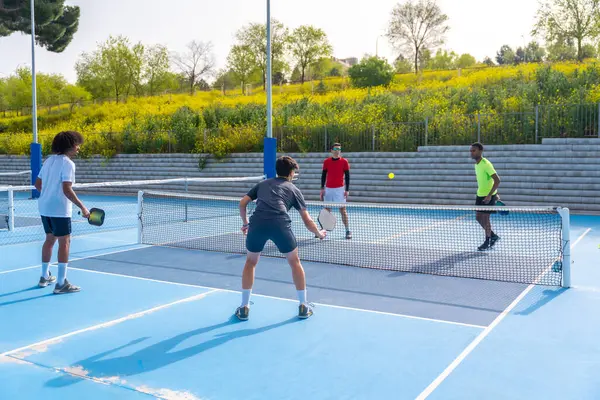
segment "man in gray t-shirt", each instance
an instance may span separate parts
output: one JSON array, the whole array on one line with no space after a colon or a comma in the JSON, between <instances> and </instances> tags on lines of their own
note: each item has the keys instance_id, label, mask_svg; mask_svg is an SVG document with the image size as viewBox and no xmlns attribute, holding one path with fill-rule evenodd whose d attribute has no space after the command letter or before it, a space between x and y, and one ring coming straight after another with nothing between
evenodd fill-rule
<instances>
[{"instance_id":1,"label":"man in gray t-shirt","mask_svg":"<svg viewBox=\"0 0 600 400\"><path fill-rule=\"evenodd\" d=\"M240 213L243 223L242 231L247 234L246 245L248 252L242 278L242 304L237 309L235 315L241 320L247 320L249 315L249 302L254 279L254 271L267 240L274 242L280 252L284 254L292 270L292 275L297 291L299 302L298 318L309 318L313 312L306 300L306 287L305 274L299 258L296 238L291 228L291 219L288 212L292 207L298 210L303 221L308 230L315 234L318 238L323 239L326 233L318 229L307 210L303 195L299 189L291 182L299 165L291 157L285 156L279 158L276 162L277 177L263 181L255 186L240 200ZM256 208L249 222L247 218L247 205L255 199L257 203Z\"/></svg>"},{"instance_id":2,"label":"man in gray t-shirt","mask_svg":"<svg viewBox=\"0 0 600 400\"><path fill-rule=\"evenodd\" d=\"M263 181L252 188L247 195L252 201L256 200L257 204L254 212L250 220L251 223L263 224L266 223L291 223L291 219L288 212L293 206L299 213L307 207L303 196L300 190L284 176ZM282 253L286 253L290 251L282 251Z\"/></svg>"}]
</instances>

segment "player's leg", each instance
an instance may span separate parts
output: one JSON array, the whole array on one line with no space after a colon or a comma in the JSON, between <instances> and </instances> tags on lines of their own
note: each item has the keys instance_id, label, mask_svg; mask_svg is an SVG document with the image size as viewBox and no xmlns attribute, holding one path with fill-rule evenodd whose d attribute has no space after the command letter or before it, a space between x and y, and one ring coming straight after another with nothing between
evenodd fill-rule
<instances>
[{"instance_id":1,"label":"player's leg","mask_svg":"<svg viewBox=\"0 0 600 400\"><path fill-rule=\"evenodd\" d=\"M58 273L57 282L54 291L55 294L62 294L79 292L80 288L70 283L67 278L67 270L69 261L71 238L71 218L51 218L55 237L57 237L59 246L58 251Z\"/></svg>"},{"instance_id":2,"label":"player's leg","mask_svg":"<svg viewBox=\"0 0 600 400\"><path fill-rule=\"evenodd\" d=\"M296 289L299 302L299 308L298 317L304 319L308 318L314 313L307 301L306 279L305 272L300 261L297 247L294 250L286 254L286 258L291 269L294 284Z\"/></svg>"},{"instance_id":3,"label":"player's leg","mask_svg":"<svg viewBox=\"0 0 600 400\"><path fill-rule=\"evenodd\" d=\"M236 309L235 314L238 319L244 321L249 318L250 302L255 273L255 269L268 238L265 231L266 228L255 224L251 224L248 230L246 241L247 254L242 276L242 301L240 306Z\"/></svg>"},{"instance_id":4,"label":"player's leg","mask_svg":"<svg viewBox=\"0 0 600 400\"><path fill-rule=\"evenodd\" d=\"M482 251L487 249L491 247L501 238L493 232L492 227L490 216L491 216L491 211L480 211L476 213L476 219L481 226L484 230L485 234L485 240L483 244L478 247L478 250Z\"/></svg>"},{"instance_id":5,"label":"player's leg","mask_svg":"<svg viewBox=\"0 0 600 400\"><path fill-rule=\"evenodd\" d=\"M309 317L314 313L307 302L306 281L305 273L299 258L297 240L289 224L282 224L281 226L273 225L273 229L271 239L275 244L280 252L285 255L291 269L293 281L295 286L299 302L299 306L298 317L304 319Z\"/></svg>"},{"instance_id":6,"label":"player's leg","mask_svg":"<svg viewBox=\"0 0 600 400\"><path fill-rule=\"evenodd\" d=\"M38 287L46 287L50 284L56 282L56 277L52 276L49 267L53 250L54 245L58 239L52 234L52 227L50 221L47 217L42 217L42 221L46 235L44 243L42 247L42 263L40 279L38 283Z\"/></svg>"},{"instance_id":7,"label":"player's leg","mask_svg":"<svg viewBox=\"0 0 600 400\"><path fill-rule=\"evenodd\" d=\"M351 230L350 232L349 225L349 221L347 209L346 207L342 207L341 206L340 211L342 218L343 223L346 229L346 239L351 239L352 237Z\"/></svg>"}]
</instances>

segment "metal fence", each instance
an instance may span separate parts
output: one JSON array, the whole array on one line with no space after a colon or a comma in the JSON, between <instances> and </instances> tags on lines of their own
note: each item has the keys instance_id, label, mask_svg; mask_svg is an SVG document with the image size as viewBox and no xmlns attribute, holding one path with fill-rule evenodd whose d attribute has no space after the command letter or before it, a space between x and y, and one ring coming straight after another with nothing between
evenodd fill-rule
<instances>
[{"instance_id":1,"label":"metal fence","mask_svg":"<svg viewBox=\"0 0 600 400\"><path fill-rule=\"evenodd\" d=\"M371 125L330 125L318 127L275 127L273 134L278 140L280 151L294 152L327 151L334 142L342 142L346 151L386 151L393 152L416 151L419 146L448 145L467 145L477 141L490 145L509 144L540 144L544 138L600 138L600 104L581 104L577 105L551 105L537 106L531 111L503 113L451 114L438 114L421 121L388 123L382 123Z\"/></svg>"}]
</instances>

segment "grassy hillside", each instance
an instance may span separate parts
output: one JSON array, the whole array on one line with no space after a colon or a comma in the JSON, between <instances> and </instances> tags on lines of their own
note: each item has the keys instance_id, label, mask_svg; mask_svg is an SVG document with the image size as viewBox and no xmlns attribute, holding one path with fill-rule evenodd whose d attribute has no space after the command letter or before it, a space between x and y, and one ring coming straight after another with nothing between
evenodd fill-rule
<instances>
[{"instance_id":1,"label":"grassy hillside","mask_svg":"<svg viewBox=\"0 0 600 400\"><path fill-rule=\"evenodd\" d=\"M293 143L294 150L310 150L313 142L321 139L324 130L335 135L358 135L375 128L383 141L388 134L391 142L396 142L404 136L415 135L409 122L422 123L426 118L437 124L452 123L441 135L457 135L471 135L469 124L460 124L461 120L473 114L497 115L507 113L533 112L535 105L595 103L600 100L600 69L594 61L582 64L569 63L548 65L527 64L510 67L494 67L452 71L431 71L419 75L409 74L397 75L389 88L352 89L347 78L333 78L322 81L274 88L274 123L276 134ZM73 129L84 133L88 143L84 152L109 156L117 152L210 152L221 155L234 151L259 151L264 134L266 98L261 88L254 88L252 95L244 96L237 92L199 92L193 96L181 94L129 99L124 103L92 104L74 108L62 107L41 111L39 117L40 136L46 153L52 136L60 130ZM0 117L0 153L26 155L30 141L31 116L11 116Z\"/></svg>"}]
</instances>

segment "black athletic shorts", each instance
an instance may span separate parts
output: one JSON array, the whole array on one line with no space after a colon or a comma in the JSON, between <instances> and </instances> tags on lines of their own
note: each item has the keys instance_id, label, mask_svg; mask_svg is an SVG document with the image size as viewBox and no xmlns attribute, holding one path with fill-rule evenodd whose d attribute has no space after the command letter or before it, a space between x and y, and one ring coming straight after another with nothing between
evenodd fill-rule
<instances>
[{"instance_id":1,"label":"black athletic shorts","mask_svg":"<svg viewBox=\"0 0 600 400\"><path fill-rule=\"evenodd\" d=\"M478 196L477 195L475 204L479 206L495 206L497 201L497 195L492 195L489 203L485 204L484 203L485 196ZM496 213L495 211L479 211L477 212L485 213L489 214Z\"/></svg>"},{"instance_id":2,"label":"black athletic shorts","mask_svg":"<svg viewBox=\"0 0 600 400\"><path fill-rule=\"evenodd\" d=\"M277 221L272 220L268 221L254 222L250 224L246 239L246 247L249 252L256 253L262 252L268 240L271 240L277 247L280 252L284 254L291 252L297 248L297 243L296 238L291 229L291 223L284 221Z\"/></svg>"},{"instance_id":3,"label":"black athletic shorts","mask_svg":"<svg viewBox=\"0 0 600 400\"><path fill-rule=\"evenodd\" d=\"M65 217L51 217L41 216L43 226L46 234L52 234L56 237L60 237L69 235L72 233L71 218Z\"/></svg>"}]
</instances>

